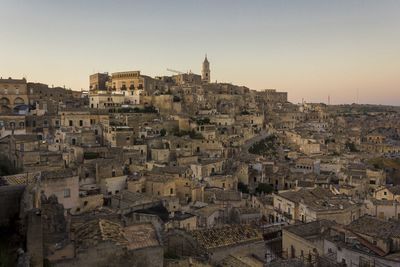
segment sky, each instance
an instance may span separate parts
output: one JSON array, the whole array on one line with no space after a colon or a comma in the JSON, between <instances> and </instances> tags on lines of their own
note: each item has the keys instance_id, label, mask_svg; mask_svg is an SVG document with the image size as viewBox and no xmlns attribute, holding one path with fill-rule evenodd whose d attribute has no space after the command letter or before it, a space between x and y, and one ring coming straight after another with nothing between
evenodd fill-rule
<instances>
[{"instance_id":1,"label":"sky","mask_svg":"<svg viewBox=\"0 0 400 267\"><path fill-rule=\"evenodd\" d=\"M329 95L332 104L360 102L366 103L400 105L400 0L338 0L332 1L310 0L259 0L144 0L140 1L68 0L0 0L0 76L17 78L26 77L30 81L64 86L75 90L88 89L90 74L98 72L111 72L137 70L146 75L153 76L171 75L166 68L201 73L201 64L207 52L210 63L212 81L227 82L259 90L270 88L288 92L290 102L327 102Z\"/></svg>"}]
</instances>

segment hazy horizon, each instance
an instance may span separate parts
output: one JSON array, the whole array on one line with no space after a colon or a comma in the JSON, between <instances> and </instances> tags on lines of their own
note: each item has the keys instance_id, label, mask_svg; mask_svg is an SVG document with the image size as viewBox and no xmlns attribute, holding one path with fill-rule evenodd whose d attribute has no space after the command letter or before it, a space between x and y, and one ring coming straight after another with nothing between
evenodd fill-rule
<instances>
[{"instance_id":1,"label":"hazy horizon","mask_svg":"<svg viewBox=\"0 0 400 267\"><path fill-rule=\"evenodd\" d=\"M0 76L18 78L26 76L29 81L65 86L75 90L88 89L90 74L97 72L114 72L132 70L140 70L144 75L155 76L172 75L165 68L200 73L202 62L206 53L210 62L212 81L225 82L241 85L258 90L270 88L288 92L290 101L296 103L303 99L308 102L327 102L329 94L332 104L350 103L357 102L362 103L400 105L400 37L397 33L400 26L400 1L290 1L177 1L66 1L60 2L47 0L31 1L0 1L3 13L0 20L3 27L0 54Z\"/></svg>"}]
</instances>

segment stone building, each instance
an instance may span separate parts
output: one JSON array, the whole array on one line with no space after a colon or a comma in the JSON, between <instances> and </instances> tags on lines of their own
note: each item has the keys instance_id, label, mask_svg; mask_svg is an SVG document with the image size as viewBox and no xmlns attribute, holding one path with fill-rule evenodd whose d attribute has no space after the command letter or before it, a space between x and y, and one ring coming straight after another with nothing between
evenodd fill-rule
<instances>
[{"instance_id":1,"label":"stone building","mask_svg":"<svg viewBox=\"0 0 400 267\"><path fill-rule=\"evenodd\" d=\"M17 135L23 135L27 133L26 130L26 115L8 114L6 115L0 115L0 138L5 137L5 136L14 134Z\"/></svg>"},{"instance_id":2,"label":"stone building","mask_svg":"<svg viewBox=\"0 0 400 267\"><path fill-rule=\"evenodd\" d=\"M219 228L214 228L189 231L176 230L170 231L165 236L167 247L167 251L179 256L196 256L205 260L208 260L211 264L216 265L230 255L240 252L246 255L252 255L259 259L264 259L265 253L265 249L261 234L257 229L247 225L238 225L236 226L227 226Z\"/></svg>"},{"instance_id":3,"label":"stone building","mask_svg":"<svg viewBox=\"0 0 400 267\"><path fill-rule=\"evenodd\" d=\"M27 82L25 78L21 79L14 79L10 78L6 79L0 78L0 112L4 113L5 112L10 113L16 107L20 105L25 105L29 104L29 97L27 87Z\"/></svg>"},{"instance_id":4,"label":"stone building","mask_svg":"<svg viewBox=\"0 0 400 267\"><path fill-rule=\"evenodd\" d=\"M46 84L40 83L36 83L29 82L27 85L29 97L29 104L36 107L36 113L43 112L49 114L56 114L60 108L75 108L80 107L85 105L85 100L82 95L82 91L74 91L70 89L66 89L65 87L50 87Z\"/></svg>"},{"instance_id":5,"label":"stone building","mask_svg":"<svg viewBox=\"0 0 400 267\"><path fill-rule=\"evenodd\" d=\"M107 113L100 110L72 109L74 110L65 110L59 111L60 119L60 125L63 127L72 127L81 128L86 127L90 128L90 127L103 124L108 126L109 122L109 116Z\"/></svg>"},{"instance_id":6,"label":"stone building","mask_svg":"<svg viewBox=\"0 0 400 267\"><path fill-rule=\"evenodd\" d=\"M164 82L160 80L149 77L150 76L141 75L140 71L127 71L125 72L117 72L111 74L111 79L106 83L107 89L117 92L127 92L126 95L132 95L136 94L134 90L138 90L140 93L147 94L151 94L157 90L160 90L164 89Z\"/></svg>"},{"instance_id":7,"label":"stone building","mask_svg":"<svg viewBox=\"0 0 400 267\"><path fill-rule=\"evenodd\" d=\"M348 199L347 197L333 194L330 190L317 187L312 189L305 189L284 191L274 195L274 205L276 220L277 222L282 221L290 223L295 223L296 221L307 222L324 219L334 221L338 223L347 225L364 214L360 204Z\"/></svg>"},{"instance_id":8,"label":"stone building","mask_svg":"<svg viewBox=\"0 0 400 267\"><path fill-rule=\"evenodd\" d=\"M132 127L127 126L105 126L104 129L104 136L106 143L112 147L130 147L134 145L135 135L135 134Z\"/></svg>"},{"instance_id":9,"label":"stone building","mask_svg":"<svg viewBox=\"0 0 400 267\"><path fill-rule=\"evenodd\" d=\"M396 186L384 186L376 189L374 193L374 197L379 200L395 200L399 202L400 202L400 186L398 185Z\"/></svg>"},{"instance_id":10,"label":"stone building","mask_svg":"<svg viewBox=\"0 0 400 267\"><path fill-rule=\"evenodd\" d=\"M189 72L190 73L181 73L172 76L172 80L173 80L175 84L180 85L190 85L201 84L202 80L202 76L200 75Z\"/></svg>"},{"instance_id":11,"label":"stone building","mask_svg":"<svg viewBox=\"0 0 400 267\"><path fill-rule=\"evenodd\" d=\"M74 231L74 237L75 255L73 259L66 260L60 259L54 261L55 266L133 266L137 267L144 266L163 266L163 249L159 234L151 224L140 224L124 227L120 224L106 219L95 219L78 226Z\"/></svg>"},{"instance_id":12,"label":"stone building","mask_svg":"<svg viewBox=\"0 0 400 267\"><path fill-rule=\"evenodd\" d=\"M40 175L40 187L43 192L46 196L55 195L57 198L60 204L62 204L66 210L73 209L79 206L79 177L75 174L73 170L69 169L53 171L42 171Z\"/></svg>"},{"instance_id":13,"label":"stone building","mask_svg":"<svg viewBox=\"0 0 400 267\"><path fill-rule=\"evenodd\" d=\"M369 216L364 216L353 222L347 228L334 227L329 236L325 238L323 245L325 256L337 263L346 264L350 264L358 266L400 266L400 259L398 255L399 251L399 224L395 221L390 222Z\"/></svg>"},{"instance_id":14,"label":"stone building","mask_svg":"<svg viewBox=\"0 0 400 267\"><path fill-rule=\"evenodd\" d=\"M320 221L309 222L305 224L295 225L286 227L282 231L282 249L283 251L282 256L285 258L300 258L307 262L312 262L317 255L322 255L324 251L323 249L324 235L326 235L329 230L329 227L335 225L332 221L322 220L318 220Z\"/></svg>"},{"instance_id":15,"label":"stone building","mask_svg":"<svg viewBox=\"0 0 400 267\"><path fill-rule=\"evenodd\" d=\"M110 77L108 74L109 73L96 73L89 76L89 87L91 91L96 91L101 90L99 91L107 90L106 83L109 81Z\"/></svg>"},{"instance_id":16,"label":"stone building","mask_svg":"<svg viewBox=\"0 0 400 267\"><path fill-rule=\"evenodd\" d=\"M89 93L89 100L90 106L91 108L102 109L107 109L121 107L125 102L125 95L121 93L101 92L96 91L98 92Z\"/></svg>"}]
</instances>

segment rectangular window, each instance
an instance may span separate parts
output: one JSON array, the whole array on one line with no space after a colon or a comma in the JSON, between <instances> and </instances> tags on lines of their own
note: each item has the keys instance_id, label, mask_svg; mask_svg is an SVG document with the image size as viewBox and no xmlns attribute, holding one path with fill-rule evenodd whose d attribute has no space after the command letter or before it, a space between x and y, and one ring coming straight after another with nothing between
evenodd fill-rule
<instances>
[{"instance_id":1,"label":"rectangular window","mask_svg":"<svg viewBox=\"0 0 400 267\"><path fill-rule=\"evenodd\" d=\"M70 189L64 189L64 198L69 198L70 196Z\"/></svg>"},{"instance_id":2,"label":"rectangular window","mask_svg":"<svg viewBox=\"0 0 400 267\"><path fill-rule=\"evenodd\" d=\"M69 126L73 126L73 121L71 120L69 120Z\"/></svg>"},{"instance_id":3,"label":"rectangular window","mask_svg":"<svg viewBox=\"0 0 400 267\"><path fill-rule=\"evenodd\" d=\"M80 120L79 122L79 126L83 126L83 120Z\"/></svg>"}]
</instances>

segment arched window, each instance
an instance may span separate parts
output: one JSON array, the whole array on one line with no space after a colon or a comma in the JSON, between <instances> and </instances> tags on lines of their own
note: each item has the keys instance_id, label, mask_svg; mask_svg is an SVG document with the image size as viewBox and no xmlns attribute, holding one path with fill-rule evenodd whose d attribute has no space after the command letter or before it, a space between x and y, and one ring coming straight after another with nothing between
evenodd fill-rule
<instances>
[{"instance_id":1,"label":"arched window","mask_svg":"<svg viewBox=\"0 0 400 267\"><path fill-rule=\"evenodd\" d=\"M4 97L0 99L0 105L5 106L10 104L10 102L8 98Z\"/></svg>"},{"instance_id":2,"label":"arched window","mask_svg":"<svg viewBox=\"0 0 400 267\"><path fill-rule=\"evenodd\" d=\"M14 104L15 105L19 105L24 104L24 100L22 98L18 97L16 99L15 97Z\"/></svg>"}]
</instances>

